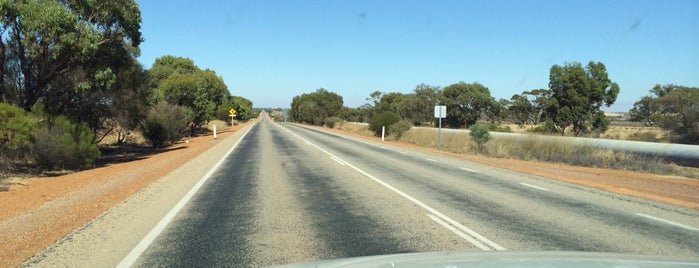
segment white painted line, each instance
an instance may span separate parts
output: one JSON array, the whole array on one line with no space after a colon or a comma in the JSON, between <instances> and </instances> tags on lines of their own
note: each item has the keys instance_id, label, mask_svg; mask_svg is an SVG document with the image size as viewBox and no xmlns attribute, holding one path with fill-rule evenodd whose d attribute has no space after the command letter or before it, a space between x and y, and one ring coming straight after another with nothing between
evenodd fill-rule
<instances>
[{"instance_id":1,"label":"white painted line","mask_svg":"<svg viewBox=\"0 0 699 268\"><path fill-rule=\"evenodd\" d=\"M460 167L460 169L466 171L475 173L479 173L478 171L471 169L463 167Z\"/></svg>"},{"instance_id":2,"label":"white painted line","mask_svg":"<svg viewBox=\"0 0 699 268\"><path fill-rule=\"evenodd\" d=\"M330 158L335 161L339 163L339 164L344 166L345 164L342 160L333 156L330 157Z\"/></svg>"},{"instance_id":3,"label":"white painted line","mask_svg":"<svg viewBox=\"0 0 699 268\"><path fill-rule=\"evenodd\" d=\"M425 160L432 162L438 162L438 161L434 159L426 158Z\"/></svg>"},{"instance_id":4,"label":"white painted line","mask_svg":"<svg viewBox=\"0 0 699 268\"><path fill-rule=\"evenodd\" d=\"M254 123L239 139L220 159L182 198L156 225L131 251L116 267L119 268L131 267L156 238L168 225L180 211L223 163L228 156L232 153L239 144L246 136L255 125Z\"/></svg>"},{"instance_id":5,"label":"white painted line","mask_svg":"<svg viewBox=\"0 0 699 268\"><path fill-rule=\"evenodd\" d=\"M387 149L387 147L383 146L377 146L382 149Z\"/></svg>"},{"instance_id":6,"label":"white painted line","mask_svg":"<svg viewBox=\"0 0 699 268\"><path fill-rule=\"evenodd\" d=\"M406 152L402 151L396 151L399 153L405 155L410 155Z\"/></svg>"},{"instance_id":7,"label":"white painted line","mask_svg":"<svg viewBox=\"0 0 699 268\"><path fill-rule=\"evenodd\" d=\"M401 196L440 218L454 227L455 227L487 245L489 249L500 250L507 250L503 247L483 236L471 229L445 215L437 210L411 196L392 186L370 174L360 169L353 165L316 145L311 143L312 146L325 153L341 160L348 166L372 180L376 182ZM284 129L296 137L304 141L308 141L306 139L285 128Z\"/></svg>"},{"instance_id":8,"label":"white painted line","mask_svg":"<svg viewBox=\"0 0 699 268\"><path fill-rule=\"evenodd\" d=\"M661 222L678 227L694 231L699 231L699 229L694 227L675 222L652 216L640 213L635 213L636 215L653 220Z\"/></svg>"},{"instance_id":9,"label":"white painted line","mask_svg":"<svg viewBox=\"0 0 699 268\"><path fill-rule=\"evenodd\" d=\"M490 248L484 245L479 241L470 236L467 235L451 225L445 222L439 218L431 214L427 214L428 217L437 223L461 237L482 250L486 250L487 251L491 250Z\"/></svg>"},{"instance_id":10,"label":"white painted line","mask_svg":"<svg viewBox=\"0 0 699 268\"><path fill-rule=\"evenodd\" d=\"M534 185L529 184L522 182L520 182L521 185L532 188L544 191L550 191L549 189L542 187Z\"/></svg>"}]
</instances>

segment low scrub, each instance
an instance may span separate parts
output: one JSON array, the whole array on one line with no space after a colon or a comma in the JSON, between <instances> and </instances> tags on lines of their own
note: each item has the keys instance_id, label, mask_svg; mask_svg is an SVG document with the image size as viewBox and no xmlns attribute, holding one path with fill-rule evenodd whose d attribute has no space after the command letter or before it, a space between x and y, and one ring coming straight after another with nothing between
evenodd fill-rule
<instances>
[{"instance_id":1,"label":"low scrub","mask_svg":"<svg viewBox=\"0 0 699 268\"><path fill-rule=\"evenodd\" d=\"M75 123L62 116L60 116L52 120L48 121L37 130L35 138L35 151L37 163L44 169L78 169L87 167L93 164L96 159L101 155L98 147L94 142L94 135L90 128L84 123Z\"/></svg>"},{"instance_id":2,"label":"low scrub","mask_svg":"<svg viewBox=\"0 0 699 268\"><path fill-rule=\"evenodd\" d=\"M191 112L187 108L180 106L171 104L164 102L160 102L149 110L142 125L142 132L145 139L154 147L160 147L167 144L176 142L185 136L190 123L193 117Z\"/></svg>"}]
</instances>

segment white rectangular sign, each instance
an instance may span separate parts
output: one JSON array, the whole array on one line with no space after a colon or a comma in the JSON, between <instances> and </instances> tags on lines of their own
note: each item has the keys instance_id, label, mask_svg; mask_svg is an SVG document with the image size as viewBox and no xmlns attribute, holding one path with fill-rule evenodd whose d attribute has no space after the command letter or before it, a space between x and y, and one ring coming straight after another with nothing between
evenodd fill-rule
<instances>
[{"instance_id":1,"label":"white rectangular sign","mask_svg":"<svg viewBox=\"0 0 699 268\"><path fill-rule=\"evenodd\" d=\"M446 118L446 106L440 105L436 106L435 105L434 112L434 117L437 118Z\"/></svg>"}]
</instances>

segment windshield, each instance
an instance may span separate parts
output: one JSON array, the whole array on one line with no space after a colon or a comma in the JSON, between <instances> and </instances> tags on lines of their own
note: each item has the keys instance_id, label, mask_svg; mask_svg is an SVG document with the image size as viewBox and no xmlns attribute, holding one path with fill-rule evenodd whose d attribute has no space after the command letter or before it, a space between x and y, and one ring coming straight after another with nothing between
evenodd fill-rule
<instances>
[{"instance_id":1,"label":"windshield","mask_svg":"<svg viewBox=\"0 0 699 268\"><path fill-rule=\"evenodd\" d=\"M535 258L569 252L637 255L647 259L682 258L695 265L699 257L699 38L699 1L252 1L144 1L138 0L86 1L21 0L0 2L2 48L0 91L0 203L4 203L0 232L9 242L0 242L0 252L22 252L2 260L0 265L162 267L218 266L259 267L401 253L509 251L537 252ZM474 254L471 258L497 258L497 254ZM436 254L449 260L455 254Z\"/></svg>"}]
</instances>

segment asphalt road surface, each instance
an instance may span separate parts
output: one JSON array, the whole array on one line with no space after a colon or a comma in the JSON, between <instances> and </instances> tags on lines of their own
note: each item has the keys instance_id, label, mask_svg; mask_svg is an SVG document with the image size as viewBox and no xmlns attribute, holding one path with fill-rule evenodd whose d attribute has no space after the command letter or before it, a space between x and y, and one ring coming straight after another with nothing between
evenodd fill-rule
<instances>
[{"instance_id":1,"label":"asphalt road surface","mask_svg":"<svg viewBox=\"0 0 699 268\"><path fill-rule=\"evenodd\" d=\"M199 267L222 266L255 267L357 256L448 250L526 250L587 251L687 257L699 257L699 211L613 193L512 171L494 168L438 154L385 145L300 126L263 120L250 128L215 170L205 176L177 208L164 215L153 212L155 219L141 225L144 231L136 232L140 244L112 242L127 248L113 251L114 258L95 260L84 264L114 266L110 261L119 260L123 266L146 267ZM39 266L61 263L46 261L53 255L48 253L30 262ZM67 244L82 240L76 235ZM121 228L110 223L111 230Z\"/></svg>"}]
</instances>

